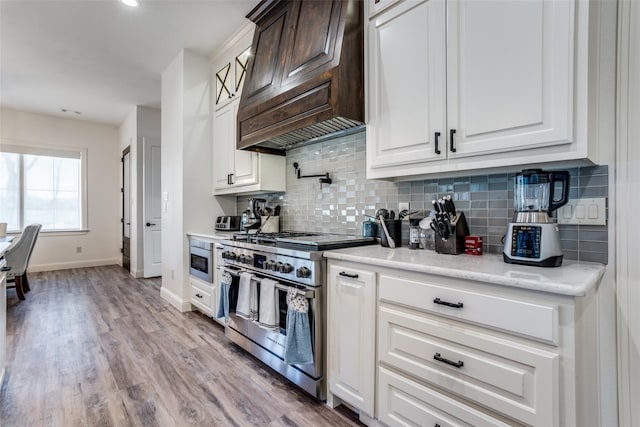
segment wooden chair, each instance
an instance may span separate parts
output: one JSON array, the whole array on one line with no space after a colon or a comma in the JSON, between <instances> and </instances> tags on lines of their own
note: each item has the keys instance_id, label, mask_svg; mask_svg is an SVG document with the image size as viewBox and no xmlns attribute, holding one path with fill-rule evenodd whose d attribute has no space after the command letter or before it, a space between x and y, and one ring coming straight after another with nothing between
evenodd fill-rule
<instances>
[{"instance_id":1,"label":"wooden chair","mask_svg":"<svg viewBox=\"0 0 640 427\"><path fill-rule=\"evenodd\" d=\"M7 288L15 288L19 299L24 300L25 298L24 293L30 291L27 273L28 264L41 228L41 224L32 224L25 227L17 242L10 247L5 253L7 276L7 283L14 282L13 286L7 286Z\"/></svg>"}]
</instances>

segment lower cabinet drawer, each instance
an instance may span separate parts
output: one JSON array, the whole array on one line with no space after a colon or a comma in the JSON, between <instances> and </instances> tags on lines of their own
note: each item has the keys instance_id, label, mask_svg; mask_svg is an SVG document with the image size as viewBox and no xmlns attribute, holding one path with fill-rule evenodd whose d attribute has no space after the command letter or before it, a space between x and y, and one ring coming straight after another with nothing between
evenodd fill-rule
<instances>
[{"instance_id":1,"label":"lower cabinet drawer","mask_svg":"<svg viewBox=\"0 0 640 427\"><path fill-rule=\"evenodd\" d=\"M381 305L379 309L379 332L378 351L380 362L405 372L420 381L431 384L509 417L531 425L550 426L557 425L557 405L559 389L559 355L468 328L461 322L445 321L417 312Z\"/></svg>"},{"instance_id":2,"label":"lower cabinet drawer","mask_svg":"<svg viewBox=\"0 0 640 427\"><path fill-rule=\"evenodd\" d=\"M192 282L191 291L191 302L195 304L198 308L206 310L210 315L213 310L213 300L212 296L211 291L205 290L195 286L194 286Z\"/></svg>"},{"instance_id":3,"label":"lower cabinet drawer","mask_svg":"<svg viewBox=\"0 0 640 427\"><path fill-rule=\"evenodd\" d=\"M514 423L506 423L490 415L464 404L437 391L417 383L403 376L384 368L380 366L379 371L378 419L388 426L438 426L442 427L457 426L512 426Z\"/></svg>"},{"instance_id":4,"label":"lower cabinet drawer","mask_svg":"<svg viewBox=\"0 0 640 427\"><path fill-rule=\"evenodd\" d=\"M423 281L417 281L385 275L380 275L379 282L380 286L379 296L382 301L386 301L453 318L485 327L497 329L557 345L558 341L558 307L554 305L536 304L516 299L506 298L499 295L492 295L477 291L470 291L458 289L453 286L443 284L434 278Z\"/></svg>"}]
</instances>

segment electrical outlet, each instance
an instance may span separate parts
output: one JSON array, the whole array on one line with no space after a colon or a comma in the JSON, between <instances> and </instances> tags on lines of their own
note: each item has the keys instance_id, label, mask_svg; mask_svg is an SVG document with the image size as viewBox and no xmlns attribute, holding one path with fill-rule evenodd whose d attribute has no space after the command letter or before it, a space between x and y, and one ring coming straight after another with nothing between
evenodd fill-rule
<instances>
[{"instance_id":1,"label":"electrical outlet","mask_svg":"<svg viewBox=\"0 0 640 427\"><path fill-rule=\"evenodd\" d=\"M559 209L557 214L558 224L589 225L606 225L606 198L600 198L588 199L584 198L582 199L571 200L565 205Z\"/></svg>"}]
</instances>

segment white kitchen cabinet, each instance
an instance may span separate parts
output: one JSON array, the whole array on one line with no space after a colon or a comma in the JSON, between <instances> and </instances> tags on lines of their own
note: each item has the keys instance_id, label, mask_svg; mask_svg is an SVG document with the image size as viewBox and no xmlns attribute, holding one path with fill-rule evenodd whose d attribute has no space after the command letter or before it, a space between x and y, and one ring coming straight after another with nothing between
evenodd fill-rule
<instances>
[{"instance_id":1,"label":"white kitchen cabinet","mask_svg":"<svg viewBox=\"0 0 640 427\"><path fill-rule=\"evenodd\" d=\"M327 336L328 371L329 393L334 397L329 399L337 403L341 400L358 409L360 413L374 418L375 385L376 367L375 348L376 328L375 324L376 314L376 275L364 266L335 262L328 267L328 291Z\"/></svg>"},{"instance_id":2,"label":"white kitchen cabinet","mask_svg":"<svg viewBox=\"0 0 640 427\"><path fill-rule=\"evenodd\" d=\"M217 292L218 292L217 283L207 283L195 277L191 276L189 278L191 286L191 304L197 308L198 310L211 317L215 316L217 308L217 299L218 301Z\"/></svg>"},{"instance_id":3,"label":"white kitchen cabinet","mask_svg":"<svg viewBox=\"0 0 640 427\"><path fill-rule=\"evenodd\" d=\"M237 113L243 81L244 54L252 41L253 25L251 25L229 41L214 61L213 72L213 90L216 107L213 114L213 195L232 195L265 192L281 192L286 190L285 167L285 157L240 150L236 150L237 138Z\"/></svg>"},{"instance_id":4,"label":"white kitchen cabinet","mask_svg":"<svg viewBox=\"0 0 640 427\"><path fill-rule=\"evenodd\" d=\"M235 149L236 143L237 115L239 99L235 99L234 101L215 111L213 125L213 159L214 195L228 195L267 192L282 192L286 190L285 157Z\"/></svg>"},{"instance_id":5,"label":"white kitchen cabinet","mask_svg":"<svg viewBox=\"0 0 640 427\"><path fill-rule=\"evenodd\" d=\"M370 17L366 42L367 72L367 178L398 178L475 169L513 167L517 165L568 160L599 160L595 137L587 132L587 123L598 114L593 88L608 75L606 58L601 67L587 66L592 54L604 58L595 35L607 34L609 22L599 23L598 5L575 1L550 2L541 0L528 0L515 2L440 0L403 0L376 3L372 0L369 4Z\"/></svg>"},{"instance_id":6,"label":"white kitchen cabinet","mask_svg":"<svg viewBox=\"0 0 640 427\"><path fill-rule=\"evenodd\" d=\"M214 102L216 109L221 107L234 100L240 98L246 74L246 67L250 54L254 28L254 24L249 24L244 27L234 36L229 39L219 53L215 57L213 65L213 75Z\"/></svg>"},{"instance_id":7,"label":"white kitchen cabinet","mask_svg":"<svg viewBox=\"0 0 640 427\"><path fill-rule=\"evenodd\" d=\"M417 252L402 248L390 251L377 247L367 247L325 252L328 262L328 348L329 402L334 406L342 400L374 420L365 419L369 426L377 422L389 426L424 425L514 425L567 426L600 425L598 336L597 285L601 277L597 274L574 280L574 276L587 271L590 266L564 266L559 270L534 272L528 269L504 265L499 257L459 258L459 265L440 254ZM373 390L374 406L368 406L365 390ZM364 313L375 306L374 325L366 326L372 318ZM377 296L374 302L355 298L364 294ZM514 277L526 282L539 279L539 284L524 286ZM563 285L566 281L578 286L575 293ZM364 291L367 280L373 283L370 293ZM370 333L374 333L375 349L370 348ZM372 356L376 374L370 373ZM366 375L371 379L369 383L362 381ZM583 288L583 282L595 284Z\"/></svg>"}]
</instances>

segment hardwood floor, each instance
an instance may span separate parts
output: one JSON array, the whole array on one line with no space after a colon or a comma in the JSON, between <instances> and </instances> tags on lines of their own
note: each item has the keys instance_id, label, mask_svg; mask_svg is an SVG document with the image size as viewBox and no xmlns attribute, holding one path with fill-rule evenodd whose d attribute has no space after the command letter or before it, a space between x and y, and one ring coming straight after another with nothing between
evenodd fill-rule
<instances>
[{"instance_id":1,"label":"hardwood floor","mask_svg":"<svg viewBox=\"0 0 640 427\"><path fill-rule=\"evenodd\" d=\"M333 410L309 397L226 339L223 329L208 318L195 312L180 313L160 297L160 279L135 280L118 265L30 274L31 290L24 301L19 301L13 290L7 293L7 371L0 393L0 426L182 426L191 425L214 426L359 426L355 415L347 410Z\"/></svg>"}]
</instances>

